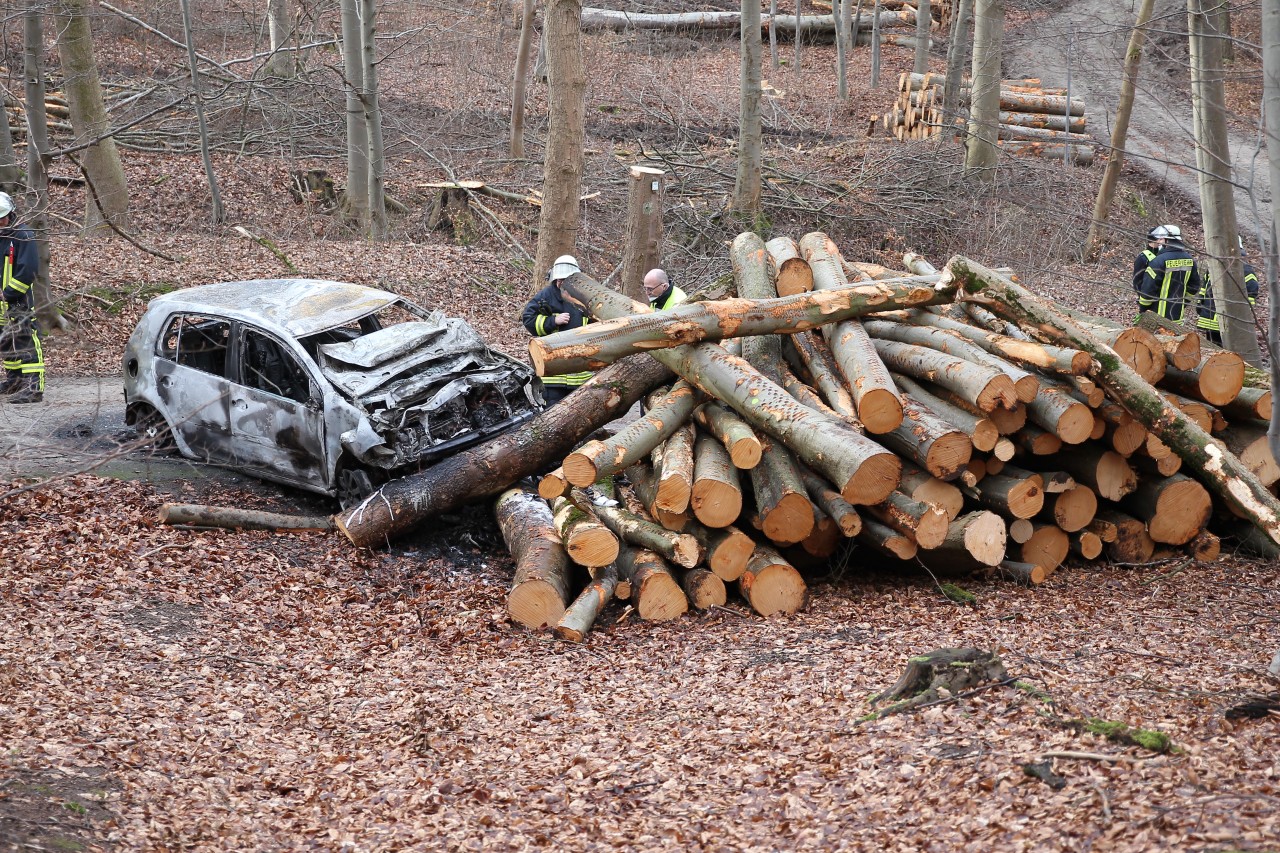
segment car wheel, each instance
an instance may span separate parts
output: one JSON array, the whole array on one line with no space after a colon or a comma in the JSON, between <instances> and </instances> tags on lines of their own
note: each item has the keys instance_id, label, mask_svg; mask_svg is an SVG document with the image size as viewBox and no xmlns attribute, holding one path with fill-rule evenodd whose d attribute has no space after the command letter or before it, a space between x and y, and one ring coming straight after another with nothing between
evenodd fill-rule
<instances>
[{"instance_id":1,"label":"car wheel","mask_svg":"<svg viewBox=\"0 0 1280 853\"><path fill-rule=\"evenodd\" d=\"M136 413L134 422L136 431L139 437L144 440L145 445L156 451L165 451L174 449L175 445L169 425L163 416L151 406L143 404L139 406Z\"/></svg>"},{"instance_id":2,"label":"car wheel","mask_svg":"<svg viewBox=\"0 0 1280 853\"><path fill-rule=\"evenodd\" d=\"M341 508L345 510L358 504L375 491L372 479L367 471L358 467L344 465L339 468L337 475L337 497Z\"/></svg>"}]
</instances>

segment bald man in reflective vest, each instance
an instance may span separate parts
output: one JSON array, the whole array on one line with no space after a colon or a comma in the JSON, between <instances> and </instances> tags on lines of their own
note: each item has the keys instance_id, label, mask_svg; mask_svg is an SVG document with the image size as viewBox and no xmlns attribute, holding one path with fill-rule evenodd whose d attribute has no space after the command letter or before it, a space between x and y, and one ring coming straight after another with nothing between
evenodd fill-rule
<instances>
[{"instance_id":1,"label":"bald man in reflective vest","mask_svg":"<svg viewBox=\"0 0 1280 853\"><path fill-rule=\"evenodd\" d=\"M687 301L687 296L684 291L676 287L667 272L659 268L655 268L646 274L643 281L643 286L650 303L650 307L656 311L667 310Z\"/></svg>"}]
</instances>

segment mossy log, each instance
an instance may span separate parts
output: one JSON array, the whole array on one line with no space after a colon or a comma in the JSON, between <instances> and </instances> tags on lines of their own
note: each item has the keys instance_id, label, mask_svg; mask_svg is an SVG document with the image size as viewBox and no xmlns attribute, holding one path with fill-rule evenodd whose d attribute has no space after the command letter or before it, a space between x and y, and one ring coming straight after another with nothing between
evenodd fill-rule
<instances>
[{"instance_id":1,"label":"mossy log","mask_svg":"<svg viewBox=\"0 0 1280 853\"><path fill-rule=\"evenodd\" d=\"M1221 408L1222 412L1233 421L1237 419L1257 419L1267 421L1271 420L1272 408L1272 393L1269 389L1249 387L1244 387L1235 399Z\"/></svg>"},{"instance_id":2,"label":"mossy log","mask_svg":"<svg viewBox=\"0 0 1280 853\"><path fill-rule=\"evenodd\" d=\"M727 404L758 429L778 439L806 463L839 486L842 495L853 504L875 503L883 500L896 485L901 467L900 460L844 421L819 413L795 401L789 394L743 360L710 343L655 351L650 354L706 393ZM640 313L647 308L577 273L565 282L564 290L595 317L608 318L628 313Z\"/></svg>"},{"instance_id":3,"label":"mossy log","mask_svg":"<svg viewBox=\"0 0 1280 853\"><path fill-rule=\"evenodd\" d=\"M545 500L535 494L516 488L503 493L495 503L495 515L505 543L515 562L514 580L507 598L508 613L514 621L536 630L554 626L561 618L571 594L571 571L569 559L554 525L551 511Z\"/></svg>"},{"instance_id":4,"label":"mossy log","mask_svg":"<svg viewBox=\"0 0 1280 853\"><path fill-rule=\"evenodd\" d=\"M483 498L497 495L517 481L558 463L589 434L627 412L642 396L670 378L670 370L646 357L624 360L596 374L567 399L513 429L486 442L447 457L422 472L388 482L363 501L334 517L335 525L357 547L374 547L413 529L424 520Z\"/></svg>"},{"instance_id":5,"label":"mossy log","mask_svg":"<svg viewBox=\"0 0 1280 853\"><path fill-rule=\"evenodd\" d=\"M552 502L553 524L571 561L589 568L604 566L616 560L618 552L618 538L603 525L589 507L584 512L567 495Z\"/></svg>"}]
</instances>

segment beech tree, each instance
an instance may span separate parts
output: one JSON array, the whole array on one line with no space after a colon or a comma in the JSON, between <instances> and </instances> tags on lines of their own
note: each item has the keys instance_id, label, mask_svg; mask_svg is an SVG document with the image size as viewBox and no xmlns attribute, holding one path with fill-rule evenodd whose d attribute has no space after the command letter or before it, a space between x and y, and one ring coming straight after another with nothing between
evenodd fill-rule
<instances>
[{"instance_id":1,"label":"beech tree","mask_svg":"<svg viewBox=\"0 0 1280 853\"><path fill-rule=\"evenodd\" d=\"M526 92L535 16L535 0L523 0L520 32L514 73L510 128L509 154L512 159L522 159L524 155L524 143L523 136L526 105Z\"/></svg>"},{"instance_id":2,"label":"beech tree","mask_svg":"<svg viewBox=\"0 0 1280 853\"><path fill-rule=\"evenodd\" d=\"M1263 90L1264 131L1268 149L1280 152L1280 0L1262 0ZM1269 307L1268 340L1271 388L1280 387L1280 258L1278 252L1280 241L1277 225L1280 221L1280 194L1273 190L1271 197L1272 220L1265 255L1265 275ZM1272 414L1267 431L1272 455L1280 459L1280 395L1273 395ZM1280 187L1280 157L1270 157L1268 165L1271 188Z\"/></svg>"},{"instance_id":3,"label":"beech tree","mask_svg":"<svg viewBox=\"0 0 1280 853\"><path fill-rule=\"evenodd\" d=\"M192 23L190 0L181 0L180 5L187 50L200 142L201 155L211 196L211 219L216 224L222 223L225 218L224 210L210 152L208 130L204 109Z\"/></svg>"},{"instance_id":4,"label":"beech tree","mask_svg":"<svg viewBox=\"0 0 1280 853\"><path fill-rule=\"evenodd\" d=\"M1002 41L1004 22L1004 0L977 0L975 10L975 29L972 68L972 92L971 113L966 144L965 170L971 172L981 172L991 179L997 163L999 150L997 146L1001 71Z\"/></svg>"},{"instance_id":5,"label":"beech tree","mask_svg":"<svg viewBox=\"0 0 1280 853\"><path fill-rule=\"evenodd\" d=\"M271 54L266 64L265 73L270 76L281 78L293 77L296 69L295 51L288 45L292 35L287 0L267 0L267 19L269 43Z\"/></svg>"},{"instance_id":6,"label":"beech tree","mask_svg":"<svg viewBox=\"0 0 1280 853\"><path fill-rule=\"evenodd\" d=\"M959 0L952 23L952 29L948 46L946 75L943 98L943 112L946 119L950 120L958 115L959 97L973 11L973 0Z\"/></svg>"},{"instance_id":7,"label":"beech tree","mask_svg":"<svg viewBox=\"0 0 1280 853\"><path fill-rule=\"evenodd\" d=\"M543 199L540 211L534 282L535 289L541 285L555 258L561 254L574 253L580 224L580 199L584 157L586 79L582 53L580 0L548 0L544 16L544 37L546 45L549 92L549 128L544 157Z\"/></svg>"},{"instance_id":8,"label":"beech tree","mask_svg":"<svg viewBox=\"0 0 1280 853\"><path fill-rule=\"evenodd\" d=\"M738 161L733 206L735 212L745 217L754 217L759 213L761 205L761 170L762 166L760 101L762 96L761 69L762 50L760 5L758 0L741 0L740 116Z\"/></svg>"},{"instance_id":9,"label":"beech tree","mask_svg":"<svg viewBox=\"0 0 1280 853\"><path fill-rule=\"evenodd\" d=\"M57 44L74 136L73 146L87 145L81 163L88 186L84 227L89 232L105 230L109 224L121 229L128 228L129 198L127 184L116 144L112 136L95 58L87 0L58 0L54 8L58 31Z\"/></svg>"},{"instance_id":10,"label":"beech tree","mask_svg":"<svg viewBox=\"0 0 1280 853\"><path fill-rule=\"evenodd\" d=\"M348 178L343 202L346 216L360 228L376 238L385 234L385 199L383 193L383 158L381 120L378 102L376 67L376 6L373 0L341 0L343 70L346 99L346 118Z\"/></svg>"},{"instance_id":11,"label":"beech tree","mask_svg":"<svg viewBox=\"0 0 1280 853\"><path fill-rule=\"evenodd\" d=\"M49 283L50 253L46 212L49 204L48 181L49 150L48 117L45 110L25 110L27 137L27 183L35 202L25 219L36 238L40 261L36 280L33 286L36 315L42 328L49 329L66 325L52 298ZM29 104L45 104L44 34L43 17L46 8L41 0L28 0L23 16L24 34L23 64L25 101Z\"/></svg>"},{"instance_id":12,"label":"beech tree","mask_svg":"<svg viewBox=\"0 0 1280 853\"><path fill-rule=\"evenodd\" d=\"M1216 304L1222 318L1221 333L1224 347L1237 353L1252 365L1260 365L1261 360L1253 314L1244 285L1243 261L1238 245L1239 234L1235 203L1226 109L1222 45L1224 37L1215 27L1221 17L1202 0L1188 0L1188 12L1192 81L1192 98L1203 228L1206 240L1207 258Z\"/></svg>"}]
</instances>

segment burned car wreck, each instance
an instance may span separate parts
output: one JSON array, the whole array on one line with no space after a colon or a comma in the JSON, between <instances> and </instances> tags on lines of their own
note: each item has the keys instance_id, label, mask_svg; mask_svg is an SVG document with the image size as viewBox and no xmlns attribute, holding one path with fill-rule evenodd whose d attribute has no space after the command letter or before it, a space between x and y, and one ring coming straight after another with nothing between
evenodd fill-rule
<instances>
[{"instance_id":1,"label":"burned car wreck","mask_svg":"<svg viewBox=\"0 0 1280 853\"><path fill-rule=\"evenodd\" d=\"M344 506L359 500L387 479L410 473L527 420L542 409L541 386L530 367L494 350L464 321L424 309L392 293L355 284L309 279L278 279L212 284L176 291L153 299L131 336L124 357L126 420L159 445L171 445L187 457L338 497Z\"/></svg>"}]
</instances>

